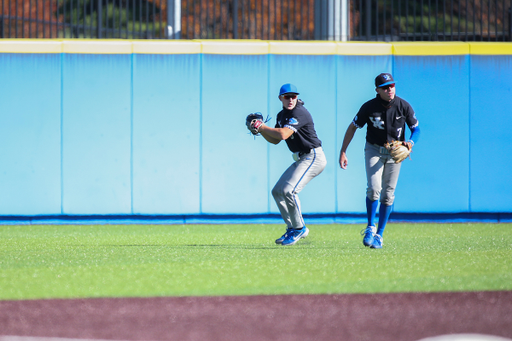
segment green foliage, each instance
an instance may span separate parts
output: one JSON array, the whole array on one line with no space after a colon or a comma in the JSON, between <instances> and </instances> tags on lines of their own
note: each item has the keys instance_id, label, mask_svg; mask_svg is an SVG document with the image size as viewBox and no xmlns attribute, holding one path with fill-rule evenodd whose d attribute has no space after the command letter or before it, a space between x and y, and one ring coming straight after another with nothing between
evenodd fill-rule
<instances>
[{"instance_id":1,"label":"green foliage","mask_svg":"<svg viewBox=\"0 0 512 341\"><path fill-rule=\"evenodd\" d=\"M63 2L59 2L54 13L55 17L67 24L61 33L64 37L85 38L97 38L99 26L101 29L101 34L102 38L127 38L131 39L144 38L162 37L165 27L167 18L163 19L164 13L160 7L152 0L146 0L122 2L102 0L101 1L81 0L64 0Z\"/></svg>"},{"instance_id":2,"label":"green foliage","mask_svg":"<svg viewBox=\"0 0 512 341\"><path fill-rule=\"evenodd\" d=\"M273 241L285 231L281 225L68 225L0 226L0 300L48 298L225 295L354 293L439 291L512 290L512 224L390 224L386 230L383 249L375 250L363 247L359 233L361 225L310 225L310 236L291 247L276 246Z\"/></svg>"}]
</instances>

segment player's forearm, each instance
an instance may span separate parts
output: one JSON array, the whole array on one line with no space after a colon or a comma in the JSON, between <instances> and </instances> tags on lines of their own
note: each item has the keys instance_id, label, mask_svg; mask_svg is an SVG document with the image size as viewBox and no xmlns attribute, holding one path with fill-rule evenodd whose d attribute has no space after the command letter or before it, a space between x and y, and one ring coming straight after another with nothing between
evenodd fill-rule
<instances>
[{"instance_id":1,"label":"player's forearm","mask_svg":"<svg viewBox=\"0 0 512 341\"><path fill-rule=\"evenodd\" d=\"M271 143L276 144L283 140L287 139L291 134L289 134L289 129L279 128L272 128L265 125L264 125L260 127L259 132L267 141Z\"/></svg>"},{"instance_id":2,"label":"player's forearm","mask_svg":"<svg viewBox=\"0 0 512 341\"><path fill-rule=\"evenodd\" d=\"M357 127L356 127L351 123L347 129L344 138L340 152L340 157L341 155L341 154L345 154L348 147L354 136L357 129Z\"/></svg>"},{"instance_id":3,"label":"player's forearm","mask_svg":"<svg viewBox=\"0 0 512 341\"><path fill-rule=\"evenodd\" d=\"M420 136L420 130L419 126L415 126L417 127L411 129L411 134L409 142L413 142L412 143L413 146L418 140Z\"/></svg>"},{"instance_id":4,"label":"player's forearm","mask_svg":"<svg viewBox=\"0 0 512 341\"><path fill-rule=\"evenodd\" d=\"M270 143L274 144L278 144L281 140L273 138L272 137L267 135L267 134L260 132L260 133L263 137L266 140Z\"/></svg>"}]
</instances>

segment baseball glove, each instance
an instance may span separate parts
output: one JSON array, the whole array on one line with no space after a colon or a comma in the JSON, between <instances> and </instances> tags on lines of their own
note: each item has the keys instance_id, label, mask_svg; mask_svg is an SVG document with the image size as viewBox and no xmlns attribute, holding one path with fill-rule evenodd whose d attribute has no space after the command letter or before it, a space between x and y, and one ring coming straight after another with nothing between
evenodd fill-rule
<instances>
[{"instance_id":1,"label":"baseball glove","mask_svg":"<svg viewBox=\"0 0 512 341\"><path fill-rule=\"evenodd\" d=\"M259 135L259 129L262 125L270 120L270 118L264 119L262 114L258 112L254 113L250 113L246 118L246 125L248 130L254 135Z\"/></svg>"},{"instance_id":2,"label":"baseball glove","mask_svg":"<svg viewBox=\"0 0 512 341\"><path fill-rule=\"evenodd\" d=\"M408 156L410 159L410 150L400 141L393 141L389 142L387 142L386 141L385 148L389 150L391 157L394 159L395 163L399 163L406 159Z\"/></svg>"}]
</instances>

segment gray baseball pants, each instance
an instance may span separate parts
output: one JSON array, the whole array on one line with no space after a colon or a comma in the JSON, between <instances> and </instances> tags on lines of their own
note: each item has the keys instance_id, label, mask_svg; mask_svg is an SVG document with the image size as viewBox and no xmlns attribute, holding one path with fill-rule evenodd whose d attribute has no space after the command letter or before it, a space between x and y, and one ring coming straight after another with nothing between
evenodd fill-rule
<instances>
[{"instance_id":1,"label":"gray baseball pants","mask_svg":"<svg viewBox=\"0 0 512 341\"><path fill-rule=\"evenodd\" d=\"M365 162L367 178L367 197L373 201L380 199L381 203L390 207L393 204L395 196L394 195L402 163L396 164L389 154L386 148L374 145L367 142L365 146Z\"/></svg>"},{"instance_id":2,"label":"gray baseball pants","mask_svg":"<svg viewBox=\"0 0 512 341\"><path fill-rule=\"evenodd\" d=\"M282 217L288 228L301 228L305 225L302 214L300 202L298 194L305 186L309 182L323 171L327 163L325 155L322 147L318 147L305 154L302 154L299 159L290 166L282 175L272 190L272 194L275 200Z\"/></svg>"}]
</instances>

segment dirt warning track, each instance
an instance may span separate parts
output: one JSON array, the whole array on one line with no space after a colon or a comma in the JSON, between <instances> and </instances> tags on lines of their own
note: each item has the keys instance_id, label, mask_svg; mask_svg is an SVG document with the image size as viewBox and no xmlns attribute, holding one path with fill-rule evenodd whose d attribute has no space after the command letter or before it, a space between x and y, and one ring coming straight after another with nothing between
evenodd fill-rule
<instances>
[{"instance_id":1,"label":"dirt warning track","mask_svg":"<svg viewBox=\"0 0 512 341\"><path fill-rule=\"evenodd\" d=\"M491 335L512 338L512 291L491 291L487 292L363 294L260 296L198 297L113 298L0 301L0 336L24 336L56 338L119 340L245 340L278 340L413 341L438 335L468 333Z\"/></svg>"}]
</instances>

